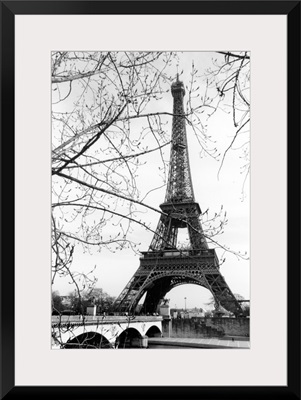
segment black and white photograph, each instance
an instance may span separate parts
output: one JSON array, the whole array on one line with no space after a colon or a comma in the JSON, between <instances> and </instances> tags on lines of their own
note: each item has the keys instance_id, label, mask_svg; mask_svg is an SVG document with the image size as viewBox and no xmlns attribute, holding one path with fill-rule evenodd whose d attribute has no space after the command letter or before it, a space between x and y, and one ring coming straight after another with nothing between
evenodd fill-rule
<instances>
[{"instance_id":1,"label":"black and white photograph","mask_svg":"<svg viewBox=\"0 0 301 400\"><path fill-rule=\"evenodd\" d=\"M250 76L251 54L248 50L210 51L70 51L51 52L52 211L51 332L52 350L68 349L250 349L252 341L250 334L250 184Z\"/></svg>"},{"instance_id":2,"label":"black and white photograph","mask_svg":"<svg viewBox=\"0 0 301 400\"><path fill-rule=\"evenodd\" d=\"M202 399L251 399L300 398L300 284L298 218L300 200L300 1L229 1L159 2L106 1L8 1L1 3L2 42L1 75L2 202L1 335L1 398L53 396L66 399Z\"/></svg>"}]
</instances>

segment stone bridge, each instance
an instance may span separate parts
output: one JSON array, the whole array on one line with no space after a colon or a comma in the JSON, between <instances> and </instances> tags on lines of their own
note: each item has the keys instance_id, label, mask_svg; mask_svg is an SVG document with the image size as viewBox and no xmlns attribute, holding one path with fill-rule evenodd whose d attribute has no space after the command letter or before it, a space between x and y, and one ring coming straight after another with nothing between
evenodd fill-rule
<instances>
[{"instance_id":1,"label":"stone bridge","mask_svg":"<svg viewBox=\"0 0 301 400\"><path fill-rule=\"evenodd\" d=\"M139 348L147 347L147 337L162 337L162 316L72 316L52 316L52 348L57 349L62 348L66 349L83 348L87 349L104 348L127 348L134 347Z\"/></svg>"}]
</instances>

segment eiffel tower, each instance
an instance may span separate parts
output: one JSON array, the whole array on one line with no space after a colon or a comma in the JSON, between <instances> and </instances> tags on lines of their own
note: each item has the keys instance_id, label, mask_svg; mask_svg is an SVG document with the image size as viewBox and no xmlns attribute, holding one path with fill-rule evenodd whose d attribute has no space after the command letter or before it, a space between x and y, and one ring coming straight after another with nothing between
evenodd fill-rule
<instances>
[{"instance_id":1,"label":"eiffel tower","mask_svg":"<svg viewBox=\"0 0 301 400\"><path fill-rule=\"evenodd\" d=\"M177 79L171 86L171 92L174 100L173 107L172 137L170 159L169 175L164 203L160 205L162 212L155 234L152 240L148 251L141 253L140 266L116 300L113 306L115 312L126 312L133 313L143 295L145 295L144 303L142 308L143 312L152 314L156 312L165 295L172 289L182 284L196 284L206 288L211 292L217 305L223 307L237 316L242 313L241 306L234 296L220 272L218 259L214 249L209 249L200 221L201 210L199 204L195 201L189 163L183 100L185 93L184 87L177 74ZM187 229L190 242L189 248L182 250L177 248L177 241L178 231L181 227Z\"/></svg>"}]
</instances>

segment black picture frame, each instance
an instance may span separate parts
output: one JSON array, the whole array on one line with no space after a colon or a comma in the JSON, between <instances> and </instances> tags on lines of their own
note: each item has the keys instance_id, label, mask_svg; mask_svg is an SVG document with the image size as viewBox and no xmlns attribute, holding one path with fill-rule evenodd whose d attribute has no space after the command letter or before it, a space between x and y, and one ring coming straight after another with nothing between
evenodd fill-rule
<instances>
[{"instance_id":1,"label":"black picture frame","mask_svg":"<svg viewBox=\"0 0 301 400\"><path fill-rule=\"evenodd\" d=\"M48 396L67 399L120 399L126 397L132 399L251 399L300 399L300 221L300 1L184 1L179 1L54 1L1 1L1 133L1 354L1 398L11 399L28 397L32 399ZM227 386L223 387L185 386L125 386L83 386L79 387L67 386L51 387L41 386L15 386L14 377L14 331L15 327L14 314L14 213L14 127L15 120L14 109L14 93L15 85L14 78L15 56L14 52L15 22L15 15L78 14L190 14L249 15L286 15L288 28L287 59L288 104L287 109L288 116L287 137L288 148L287 227L288 231L287 246L288 307L287 346L287 386Z\"/></svg>"}]
</instances>

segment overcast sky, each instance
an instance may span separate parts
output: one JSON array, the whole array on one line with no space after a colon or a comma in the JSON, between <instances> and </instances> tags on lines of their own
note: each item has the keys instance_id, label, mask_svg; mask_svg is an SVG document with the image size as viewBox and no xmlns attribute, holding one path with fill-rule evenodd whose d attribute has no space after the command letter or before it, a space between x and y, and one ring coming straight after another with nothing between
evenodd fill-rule
<instances>
[{"instance_id":1,"label":"overcast sky","mask_svg":"<svg viewBox=\"0 0 301 400\"><path fill-rule=\"evenodd\" d=\"M240 170L242 162L239 156L239 150L229 152L218 176L218 172L220 165L217 161L207 156L201 155L200 147L191 129L186 126L189 150L190 166L195 197L203 212L209 208L209 215L214 215L223 205L223 210L227 212L228 223L225 228L225 233L217 238L220 243L237 251L249 253L249 233L250 229L249 214L249 179L245 183L243 197L242 192L244 178ZM98 279L96 287L100 287L113 296L118 296L139 266L139 256L134 254L131 250L124 250L114 253L104 250L99 253L93 250L90 254L82 252L79 246L75 250L73 270L78 271L89 271L92 267L97 266L94 273ZM234 255L227 252L225 261L220 270L233 293L237 293L249 299L250 290L249 261L240 259ZM170 301L171 307L183 308L186 300L187 308L196 307L202 307L206 308L206 304L212 296L208 290L197 285L182 285L170 291L166 296ZM179 65L173 65L174 73L184 71L180 78L184 84L188 84L192 61L198 70L200 76L211 63L212 57L217 58L213 52L184 52L180 57ZM208 121L208 134L218 141L220 147L225 149L235 132L231 116L223 112L219 112ZM158 187L162 185L162 178L158 169L159 163L158 156L153 153L147 160L147 164L139 169L138 185L142 198L152 187ZM139 250L144 251L148 250L153 234L137 225L132 236L140 243ZM157 208L164 201L166 186L150 193L145 199L145 203ZM57 279L53 288L64 296L74 289L65 279ZM162 100L162 109L172 112L173 98L169 91ZM149 213L148 218L152 225L152 229L155 230L159 219L159 214ZM169 160L169 150L168 145L164 152L165 158ZM204 82L199 78L200 87L204 89ZM168 127L171 136L171 116ZM217 250L218 256L222 256L224 252ZM157 103L157 112L161 104Z\"/></svg>"}]
</instances>

